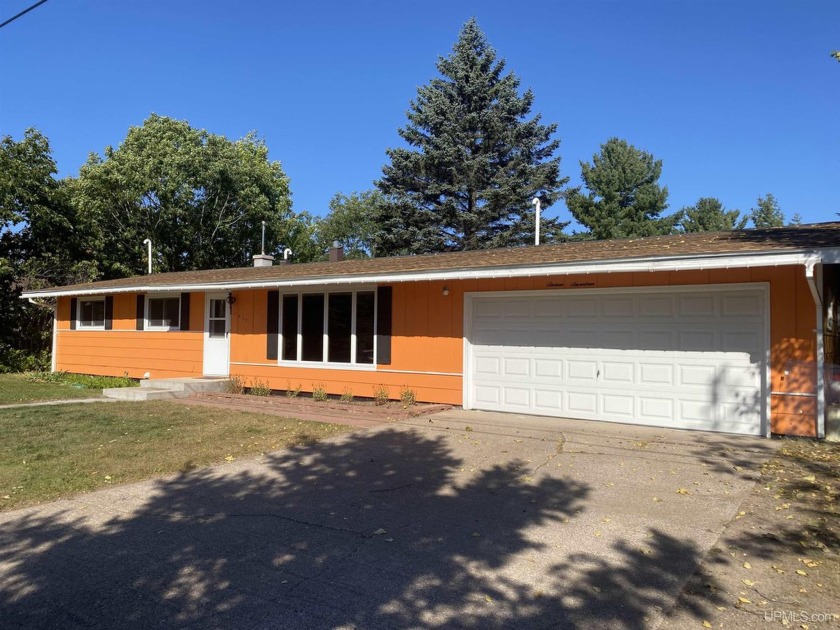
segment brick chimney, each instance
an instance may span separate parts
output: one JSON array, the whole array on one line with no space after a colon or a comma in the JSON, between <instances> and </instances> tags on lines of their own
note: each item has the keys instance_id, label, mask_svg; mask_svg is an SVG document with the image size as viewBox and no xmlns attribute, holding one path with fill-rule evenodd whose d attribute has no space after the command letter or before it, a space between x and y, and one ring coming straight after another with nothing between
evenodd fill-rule
<instances>
[{"instance_id":1,"label":"brick chimney","mask_svg":"<svg viewBox=\"0 0 840 630\"><path fill-rule=\"evenodd\" d=\"M343 247L337 240L333 242L332 246L329 250L329 262L339 262L345 260L344 249Z\"/></svg>"}]
</instances>

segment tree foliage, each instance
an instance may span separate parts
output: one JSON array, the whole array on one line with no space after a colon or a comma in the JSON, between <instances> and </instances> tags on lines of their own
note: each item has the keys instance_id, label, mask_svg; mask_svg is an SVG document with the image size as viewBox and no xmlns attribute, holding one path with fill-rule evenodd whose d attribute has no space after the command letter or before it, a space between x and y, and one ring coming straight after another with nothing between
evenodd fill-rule
<instances>
[{"instance_id":1,"label":"tree foliage","mask_svg":"<svg viewBox=\"0 0 840 630\"><path fill-rule=\"evenodd\" d=\"M709 232L739 230L745 227L750 217L740 217L740 211L736 209L726 210L719 199L712 197L702 197L692 206L685 207L681 210L678 226L680 230L687 233L698 232Z\"/></svg>"},{"instance_id":2,"label":"tree foliage","mask_svg":"<svg viewBox=\"0 0 840 630\"><path fill-rule=\"evenodd\" d=\"M144 239L149 238L154 242L154 271L176 271L249 265L251 254L260 252L261 222L266 221L266 241L275 251L287 238L292 215L288 180L279 163L268 160L268 147L253 134L236 141L192 127L185 122L152 114L140 127L132 127L119 148L106 147L103 159L93 154L82 168L75 189L75 203L94 217L103 254L103 271L107 278L142 273L146 265Z\"/></svg>"},{"instance_id":3,"label":"tree foliage","mask_svg":"<svg viewBox=\"0 0 840 630\"><path fill-rule=\"evenodd\" d=\"M326 250L336 240L345 248L346 258L365 258L373 256L375 238L377 230L377 218L382 213L385 202L383 195L377 189L349 194L336 193L329 203L330 212L318 224L317 235L321 249Z\"/></svg>"},{"instance_id":4,"label":"tree foliage","mask_svg":"<svg viewBox=\"0 0 840 630\"><path fill-rule=\"evenodd\" d=\"M767 195L758 198L756 207L751 210L750 218L756 228L767 228L780 227L784 226L785 220L784 215L776 199L772 194L768 193Z\"/></svg>"},{"instance_id":5,"label":"tree foliage","mask_svg":"<svg viewBox=\"0 0 840 630\"><path fill-rule=\"evenodd\" d=\"M49 348L51 314L49 310L35 306L19 299L21 291L96 279L96 266L91 261L90 223L71 205L67 183L54 178L57 171L48 139L35 129L27 129L20 142L7 135L0 140L0 371L36 366Z\"/></svg>"},{"instance_id":6,"label":"tree foliage","mask_svg":"<svg viewBox=\"0 0 840 630\"><path fill-rule=\"evenodd\" d=\"M410 148L393 148L386 151L391 163L383 167L383 177L376 183L386 200L377 217L376 255L473 249L529 243L533 238L533 197L539 196L545 209L554 203L567 179L560 177L560 158L553 156L560 142L552 139L557 125L542 125L540 114L529 118L535 97L529 89L519 96L520 81L513 73L505 73L505 61L498 58L474 18L464 25L450 55L437 60L438 76L420 88L407 113L408 124L398 132ZM553 218L542 222L546 241L555 238L565 226Z\"/></svg>"},{"instance_id":7,"label":"tree foliage","mask_svg":"<svg viewBox=\"0 0 840 630\"><path fill-rule=\"evenodd\" d=\"M655 160L652 154L638 149L621 139L613 138L602 145L600 154L594 154L592 163L581 162L582 178L589 193L583 194L579 188L569 191L566 198L566 204L575 220L588 229L591 237L597 239L641 237L672 233L680 216L661 217L662 212L667 208L668 189L658 184L662 168L662 160Z\"/></svg>"}]
</instances>

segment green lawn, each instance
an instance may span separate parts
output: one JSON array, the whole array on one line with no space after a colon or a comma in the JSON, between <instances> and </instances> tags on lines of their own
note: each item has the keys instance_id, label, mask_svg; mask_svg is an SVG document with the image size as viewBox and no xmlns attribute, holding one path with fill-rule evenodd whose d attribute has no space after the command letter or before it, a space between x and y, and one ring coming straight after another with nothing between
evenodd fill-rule
<instances>
[{"instance_id":1,"label":"green lawn","mask_svg":"<svg viewBox=\"0 0 840 630\"><path fill-rule=\"evenodd\" d=\"M214 463L313 441L348 431L348 427L265 415L160 402L102 403L9 409L0 411L0 512L114 484L134 481Z\"/></svg>"},{"instance_id":2,"label":"green lawn","mask_svg":"<svg viewBox=\"0 0 840 630\"><path fill-rule=\"evenodd\" d=\"M62 382L41 382L30 380L29 376L21 374L0 374L0 405L64 399L83 398L93 398L101 395L101 389L91 389L78 385L72 385Z\"/></svg>"}]
</instances>

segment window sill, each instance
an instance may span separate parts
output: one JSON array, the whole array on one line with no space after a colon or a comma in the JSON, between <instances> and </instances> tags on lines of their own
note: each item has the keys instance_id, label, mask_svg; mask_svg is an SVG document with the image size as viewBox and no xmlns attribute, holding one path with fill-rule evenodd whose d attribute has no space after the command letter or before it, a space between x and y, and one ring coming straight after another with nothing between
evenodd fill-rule
<instances>
[{"instance_id":1,"label":"window sill","mask_svg":"<svg viewBox=\"0 0 840 630\"><path fill-rule=\"evenodd\" d=\"M376 364L364 364L319 362L293 361L282 360L277 363L278 367L295 368L306 368L332 370L374 371L376 371Z\"/></svg>"}]
</instances>

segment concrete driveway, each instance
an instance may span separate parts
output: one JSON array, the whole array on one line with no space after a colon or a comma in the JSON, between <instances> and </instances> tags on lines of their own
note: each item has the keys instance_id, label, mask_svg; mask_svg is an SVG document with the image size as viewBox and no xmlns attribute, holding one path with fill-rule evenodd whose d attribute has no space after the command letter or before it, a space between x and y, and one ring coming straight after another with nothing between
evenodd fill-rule
<instances>
[{"instance_id":1,"label":"concrete driveway","mask_svg":"<svg viewBox=\"0 0 840 630\"><path fill-rule=\"evenodd\" d=\"M473 628L656 628L704 553L711 547L757 479L759 468L777 444L763 439L491 413L453 411L360 432L325 442L159 480L117 487L22 511L0 514L0 628L13 628Z\"/></svg>"}]
</instances>

